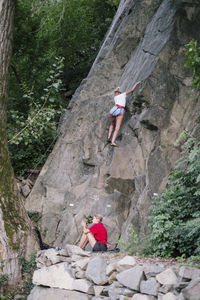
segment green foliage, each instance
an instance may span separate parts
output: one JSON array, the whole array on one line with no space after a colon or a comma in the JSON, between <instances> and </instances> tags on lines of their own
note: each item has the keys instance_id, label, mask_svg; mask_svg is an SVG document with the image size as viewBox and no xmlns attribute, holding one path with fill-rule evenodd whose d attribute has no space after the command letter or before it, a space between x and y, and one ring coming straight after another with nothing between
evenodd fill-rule
<instances>
[{"instance_id":1,"label":"green foliage","mask_svg":"<svg viewBox=\"0 0 200 300\"><path fill-rule=\"evenodd\" d=\"M33 272L36 268L36 260L35 262L36 257L36 253L32 253L29 260L27 260L22 256L19 257L19 263L21 267L22 276L23 275L25 274L23 273L28 273L32 274Z\"/></svg>"},{"instance_id":2,"label":"green foliage","mask_svg":"<svg viewBox=\"0 0 200 300\"><path fill-rule=\"evenodd\" d=\"M0 275L0 284L5 283L8 279L8 274L2 274L4 275Z\"/></svg>"},{"instance_id":3,"label":"green foliage","mask_svg":"<svg viewBox=\"0 0 200 300\"><path fill-rule=\"evenodd\" d=\"M126 252L130 255L136 254L137 256L140 252L140 242L139 237L135 230L134 231L133 225L130 225L128 231L128 236L127 240L120 239L118 242L120 249L121 249Z\"/></svg>"},{"instance_id":4,"label":"green foliage","mask_svg":"<svg viewBox=\"0 0 200 300\"><path fill-rule=\"evenodd\" d=\"M179 266L188 266L198 268L200 268L200 255L191 256L188 258L186 258L185 254L180 255L182 256L176 257L177 263L178 261Z\"/></svg>"},{"instance_id":5,"label":"green foliage","mask_svg":"<svg viewBox=\"0 0 200 300\"><path fill-rule=\"evenodd\" d=\"M200 47L198 47L197 41L193 40L191 40L189 44L186 45L186 50L185 63L185 67L190 68L192 69L193 73L193 86L196 88L200 88Z\"/></svg>"},{"instance_id":6,"label":"green foliage","mask_svg":"<svg viewBox=\"0 0 200 300\"><path fill-rule=\"evenodd\" d=\"M33 85L37 91L36 95L41 92L44 87L44 80L47 76L50 66L53 62L55 56L60 56L65 57L64 78L66 89L72 89L73 91L77 88L81 81L87 74L95 58L101 43L116 11L120 0L61 0L51 1L35 0L31 1L27 0L18 0L17 5L15 25L14 44L14 52L12 62L11 87L15 88L10 94L15 98L14 90L20 95L20 80L27 83L30 90Z\"/></svg>"},{"instance_id":7,"label":"green foliage","mask_svg":"<svg viewBox=\"0 0 200 300\"><path fill-rule=\"evenodd\" d=\"M93 219L94 218L90 215L86 217L86 225L92 224Z\"/></svg>"},{"instance_id":8,"label":"green foliage","mask_svg":"<svg viewBox=\"0 0 200 300\"><path fill-rule=\"evenodd\" d=\"M28 212L28 215L31 220L37 223L41 217L41 214L38 212Z\"/></svg>"},{"instance_id":9,"label":"green foliage","mask_svg":"<svg viewBox=\"0 0 200 300\"><path fill-rule=\"evenodd\" d=\"M190 265L196 265L194 266L200 268L200 255L194 255L190 256L187 260L187 263Z\"/></svg>"},{"instance_id":10,"label":"green foliage","mask_svg":"<svg viewBox=\"0 0 200 300\"><path fill-rule=\"evenodd\" d=\"M29 110L27 110L25 114L16 110L8 110L8 136L9 150L11 154L11 161L17 174L22 173L21 170L28 168L35 168L39 165L42 165L45 161L53 146L58 134L56 130L58 120L62 110L62 104L59 93L62 89L62 83L61 78L64 58L56 58L56 62L52 65L52 69L49 71L49 75L46 81L46 86L43 90L43 94L38 100L33 91L28 91L26 90L23 96L24 102L28 103Z\"/></svg>"},{"instance_id":11,"label":"green foliage","mask_svg":"<svg viewBox=\"0 0 200 300\"><path fill-rule=\"evenodd\" d=\"M181 157L168 180L168 185L164 192L153 200L152 210L152 215L150 218L150 223L151 233L150 237L151 249L151 253L157 256L163 256L167 257L172 256L183 256L200 255L200 185L200 141L185 132L182 136L186 139L184 145L184 150Z\"/></svg>"},{"instance_id":12,"label":"green foliage","mask_svg":"<svg viewBox=\"0 0 200 300\"><path fill-rule=\"evenodd\" d=\"M57 83L59 87L62 81L64 89L73 93L83 79L87 74L95 58L100 45L116 11L120 0L57 0L53 1L49 0L35 0L31 1L27 0L18 0L16 12L13 54L10 75L8 111L8 140L12 139L9 148L11 154L13 166L16 174L22 174L26 168L35 168L43 165L53 146L53 142L56 137L56 127L61 110L66 106L65 93L63 89L56 88ZM52 78L58 73L53 67L55 63L55 57L65 57L62 63L63 73L58 74L59 80L51 86L51 92L46 90L47 81L50 86ZM25 127L29 122L29 126L16 138L12 138ZM37 111L37 118L34 117ZM34 122L30 121L34 118Z\"/></svg>"},{"instance_id":13,"label":"green foliage","mask_svg":"<svg viewBox=\"0 0 200 300\"><path fill-rule=\"evenodd\" d=\"M3 271L5 263L5 260L4 259L0 259L0 271L4 272Z\"/></svg>"},{"instance_id":14,"label":"green foliage","mask_svg":"<svg viewBox=\"0 0 200 300\"><path fill-rule=\"evenodd\" d=\"M17 294L24 295L19 299L27 299L27 297L34 286L32 282L32 279L33 273L36 268L36 263L35 261L36 257L36 253L32 253L29 260L27 260L22 256L19 257L19 263L21 267L21 268L23 283L23 284L16 285L14 289L10 288L9 289L5 286L0 297L1 300L13 300ZM6 279L6 276L4 276L4 283ZM1 275L0 277L0 285L1 283Z\"/></svg>"},{"instance_id":15,"label":"green foliage","mask_svg":"<svg viewBox=\"0 0 200 300\"><path fill-rule=\"evenodd\" d=\"M36 253L32 253L29 260L27 260L22 256L19 257L19 264L21 265L21 269L23 281L23 294L24 292L27 296L28 295L34 286L32 282L32 278L34 270L36 270Z\"/></svg>"},{"instance_id":16,"label":"green foliage","mask_svg":"<svg viewBox=\"0 0 200 300\"><path fill-rule=\"evenodd\" d=\"M149 251L152 255L169 257L170 256L176 256L181 263L189 257L198 260L200 256L200 170L200 138L191 136L187 131L183 131L176 143L176 145L183 143L184 149L181 157L177 162L175 167L169 178L167 187L161 195L153 198L153 203L151 211L152 215L150 218L150 246ZM191 68L193 72L193 85L196 89L200 87L200 49L197 45L196 41L192 40L186 47L185 67Z\"/></svg>"}]
</instances>

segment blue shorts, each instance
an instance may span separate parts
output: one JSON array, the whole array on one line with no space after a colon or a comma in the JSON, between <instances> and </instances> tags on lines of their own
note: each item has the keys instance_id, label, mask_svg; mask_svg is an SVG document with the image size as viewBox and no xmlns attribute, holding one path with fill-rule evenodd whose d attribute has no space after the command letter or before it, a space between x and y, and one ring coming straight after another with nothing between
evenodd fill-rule
<instances>
[{"instance_id":1,"label":"blue shorts","mask_svg":"<svg viewBox=\"0 0 200 300\"><path fill-rule=\"evenodd\" d=\"M123 115L125 113L125 109L120 107L115 106L110 110L109 115L111 116L118 117L116 116Z\"/></svg>"}]
</instances>

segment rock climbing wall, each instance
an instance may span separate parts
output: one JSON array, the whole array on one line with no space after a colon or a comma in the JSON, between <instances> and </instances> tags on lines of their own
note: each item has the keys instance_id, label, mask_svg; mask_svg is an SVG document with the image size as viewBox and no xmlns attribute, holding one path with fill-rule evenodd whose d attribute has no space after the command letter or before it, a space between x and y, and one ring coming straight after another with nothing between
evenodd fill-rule
<instances>
[{"instance_id":1,"label":"rock climbing wall","mask_svg":"<svg viewBox=\"0 0 200 300\"><path fill-rule=\"evenodd\" d=\"M33 212L38 212L42 215L39 224L46 237L46 241L58 245L64 245L68 242L77 243L81 233L80 222L83 217L98 213L102 214L109 233L109 239L113 241L118 233L125 239L131 223L137 231L146 232L150 205L153 194L162 192L169 174L180 154L180 149L173 144L184 129L195 132L195 127L197 115L197 97L191 86L192 78L191 71L184 68L184 45L194 38L200 40L200 9L198 1L150 0L122 0L115 17L94 63L89 73L75 93L66 111L61 128L61 134L54 148L42 170L34 187L26 202L26 210ZM129 95L127 99L127 108L123 124L117 140L118 148L113 148L106 143L109 125L109 118L108 113L113 104L113 91L116 86L120 86L123 91L129 90L138 79L142 81L133 94Z\"/></svg>"}]
</instances>

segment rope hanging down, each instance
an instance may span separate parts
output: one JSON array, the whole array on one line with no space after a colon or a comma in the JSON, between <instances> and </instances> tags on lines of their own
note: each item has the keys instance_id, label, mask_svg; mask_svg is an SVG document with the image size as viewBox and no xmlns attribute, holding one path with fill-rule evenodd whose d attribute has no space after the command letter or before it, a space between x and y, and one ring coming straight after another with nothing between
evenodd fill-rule
<instances>
[{"instance_id":1,"label":"rope hanging down","mask_svg":"<svg viewBox=\"0 0 200 300\"><path fill-rule=\"evenodd\" d=\"M42 106L30 121L24 128L13 137L9 140L8 139L8 143L12 141L13 140L23 132L33 121L42 110L44 107L46 103L48 98L47 97Z\"/></svg>"}]
</instances>

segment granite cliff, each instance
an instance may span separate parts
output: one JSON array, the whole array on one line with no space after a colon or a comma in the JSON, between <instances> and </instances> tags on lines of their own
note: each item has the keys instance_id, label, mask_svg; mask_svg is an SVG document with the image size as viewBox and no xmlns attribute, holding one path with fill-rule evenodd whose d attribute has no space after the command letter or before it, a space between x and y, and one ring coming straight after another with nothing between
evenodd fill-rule
<instances>
[{"instance_id":1,"label":"granite cliff","mask_svg":"<svg viewBox=\"0 0 200 300\"><path fill-rule=\"evenodd\" d=\"M163 192L169 174L180 154L180 149L173 144L182 131L186 129L195 134L197 113L197 97L191 85L192 77L190 70L184 68L184 47L192 38L200 40L200 12L199 1L149 0L122 0L115 17L94 63L89 73L75 93L67 108L60 127L61 134L54 148L42 170L34 187L26 202L26 210L33 212L37 212L41 214L39 225L46 234L46 241L58 245L77 242L81 234L80 222L84 216L92 215L97 212L102 214L109 233L109 239L113 241L117 233L126 238L129 227L131 223L137 231L146 232L150 205L153 194ZM129 96L124 122L117 140L119 147L114 149L106 143L109 124L108 113L113 104L113 91L116 86L120 86L123 91L129 90L138 79L142 81L133 94Z\"/></svg>"}]
</instances>

